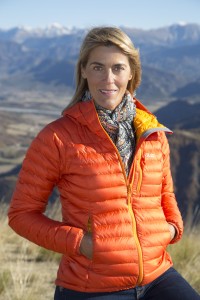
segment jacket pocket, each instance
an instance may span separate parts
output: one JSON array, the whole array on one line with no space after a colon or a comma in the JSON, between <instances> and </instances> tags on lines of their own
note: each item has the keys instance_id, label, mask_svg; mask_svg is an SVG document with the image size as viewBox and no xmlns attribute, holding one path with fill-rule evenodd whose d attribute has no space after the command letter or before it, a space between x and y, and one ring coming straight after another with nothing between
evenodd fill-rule
<instances>
[{"instance_id":1,"label":"jacket pocket","mask_svg":"<svg viewBox=\"0 0 200 300\"><path fill-rule=\"evenodd\" d=\"M163 242L162 240L163 244L164 248L165 248L170 244L171 238L171 234L169 229L168 222L165 220L163 224Z\"/></svg>"},{"instance_id":2,"label":"jacket pocket","mask_svg":"<svg viewBox=\"0 0 200 300\"><path fill-rule=\"evenodd\" d=\"M93 262L96 264L102 264L109 265L116 264L131 263L138 260L138 256L132 229L132 221L127 209L102 213L101 213L91 217L92 228L93 246Z\"/></svg>"}]
</instances>

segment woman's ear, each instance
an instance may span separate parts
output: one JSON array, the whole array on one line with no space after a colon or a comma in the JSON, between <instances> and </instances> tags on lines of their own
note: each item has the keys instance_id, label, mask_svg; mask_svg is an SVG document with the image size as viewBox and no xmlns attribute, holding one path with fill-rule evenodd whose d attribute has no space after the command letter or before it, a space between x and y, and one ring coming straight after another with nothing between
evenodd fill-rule
<instances>
[{"instance_id":1,"label":"woman's ear","mask_svg":"<svg viewBox=\"0 0 200 300\"><path fill-rule=\"evenodd\" d=\"M129 77L129 80L131 80L133 76L132 73L131 73Z\"/></svg>"}]
</instances>

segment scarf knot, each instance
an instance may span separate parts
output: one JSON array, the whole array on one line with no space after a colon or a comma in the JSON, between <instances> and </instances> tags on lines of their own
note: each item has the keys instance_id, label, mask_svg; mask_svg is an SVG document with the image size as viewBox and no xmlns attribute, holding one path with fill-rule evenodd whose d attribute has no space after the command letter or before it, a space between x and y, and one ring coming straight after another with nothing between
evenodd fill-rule
<instances>
[{"instance_id":1,"label":"scarf knot","mask_svg":"<svg viewBox=\"0 0 200 300\"><path fill-rule=\"evenodd\" d=\"M135 138L133 124L133 120L136 114L136 107L131 95L129 92L126 92L122 100L118 106L114 110L110 110L103 107L99 105L94 101L99 118L102 125L116 146L119 152L125 167L127 177L129 174L135 150ZM92 99L91 94L87 91L83 97L82 101L87 101Z\"/></svg>"}]
</instances>

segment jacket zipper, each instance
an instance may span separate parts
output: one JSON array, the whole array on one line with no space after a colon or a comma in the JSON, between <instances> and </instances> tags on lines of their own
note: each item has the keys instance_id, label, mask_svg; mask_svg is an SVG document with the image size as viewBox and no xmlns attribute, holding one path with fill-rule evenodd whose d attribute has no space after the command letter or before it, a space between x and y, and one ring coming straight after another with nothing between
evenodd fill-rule
<instances>
[{"instance_id":1,"label":"jacket zipper","mask_svg":"<svg viewBox=\"0 0 200 300\"><path fill-rule=\"evenodd\" d=\"M89 216L87 224L87 232L90 233L92 232L92 226L91 217Z\"/></svg>"},{"instance_id":2,"label":"jacket zipper","mask_svg":"<svg viewBox=\"0 0 200 300\"><path fill-rule=\"evenodd\" d=\"M133 225L133 233L137 249L138 253L139 267L139 274L137 282L137 286L138 285L142 282L143 276L143 261L142 256L143 258L141 246L138 238L136 226L136 221L134 213L132 207L131 200L131 196L132 186L130 185L127 186L128 200L128 206L129 212L131 216Z\"/></svg>"},{"instance_id":3,"label":"jacket zipper","mask_svg":"<svg viewBox=\"0 0 200 300\"><path fill-rule=\"evenodd\" d=\"M132 227L133 231L133 234L135 241L138 253L139 267L139 274L137 282L136 286L137 285L138 285L142 282L143 278L143 258L141 246L139 240L137 233L135 216L133 211L131 202L132 184L135 172L135 165L132 161L132 164L131 169L129 173L130 175L134 164L134 168L132 176L132 180L131 184L129 183L121 157L119 152L116 146L106 131L103 127L100 121L97 112L97 118L102 129L103 130L115 149L118 156L125 180L127 188L128 207L129 213L130 213L133 225ZM135 153L138 151L139 147L144 140L150 135L153 133L163 129L154 128L153 130L151 129L150 131L148 130L144 132L143 133L140 137L140 143L138 141ZM140 165L139 166L140 174L138 183L136 191L139 193L141 189L142 179L142 172L141 165ZM165 131L171 132L166 128L164 128L164 132ZM140 163L141 157L141 152L140 154L139 165ZM142 135L143 137L142 141L141 139Z\"/></svg>"},{"instance_id":4,"label":"jacket zipper","mask_svg":"<svg viewBox=\"0 0 200 300\"><path fill-rule=\"evenodd\" d=\"M99 119L98 115L97 113L97 117L99 121L101 127L112 144L115 149L118 156L125 180L127 189L127 194L128 208L132 221L133 227L132 225L133 233L138 253L139 265L139 273L137 283L138 286L142 281L143 277L143 266L142 251L140 243L138 237L136 227L136 221L134 213L132 209L131 201L132 185L133 184L129 184L127 176L125 170L124 165L119 152L116 146L106 131L103 127ZM133 162L132 165L130 172L129 173L130 175L133 167ZM135 172L135 167L134 170Z\"/></svg>"},{"instance_id":5,"label":"jacket zipper","mask_svg":"<svg viewBox=\"0 0 200 300\"><path fill-rule=\"evenodd\" d=\"M141 158L142 154L141 150L140 150L138 162L139 174L139 176L136 189L137 194L141 193L140 192L142 183L142 179L143 175L141 165ZM134 176L133 177L134 179Z\"/></svg>"}]
</instances>

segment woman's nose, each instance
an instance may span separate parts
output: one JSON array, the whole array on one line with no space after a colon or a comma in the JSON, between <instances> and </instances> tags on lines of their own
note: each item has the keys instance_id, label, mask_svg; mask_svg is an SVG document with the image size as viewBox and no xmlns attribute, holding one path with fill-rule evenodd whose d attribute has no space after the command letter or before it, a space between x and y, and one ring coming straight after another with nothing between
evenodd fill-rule
<instances>
[{"instance_id":1,"label":"woman's nose","mask_svg":"<svg viewBox=\"0 0 200 300\"><path fill-rule=\"evenodd\" d=\"M113 82L114 80L114 75L112 69L107 69L106 71L105 69L104 80L107 81L109 83Z\"/></svg>"}]
</instances>

